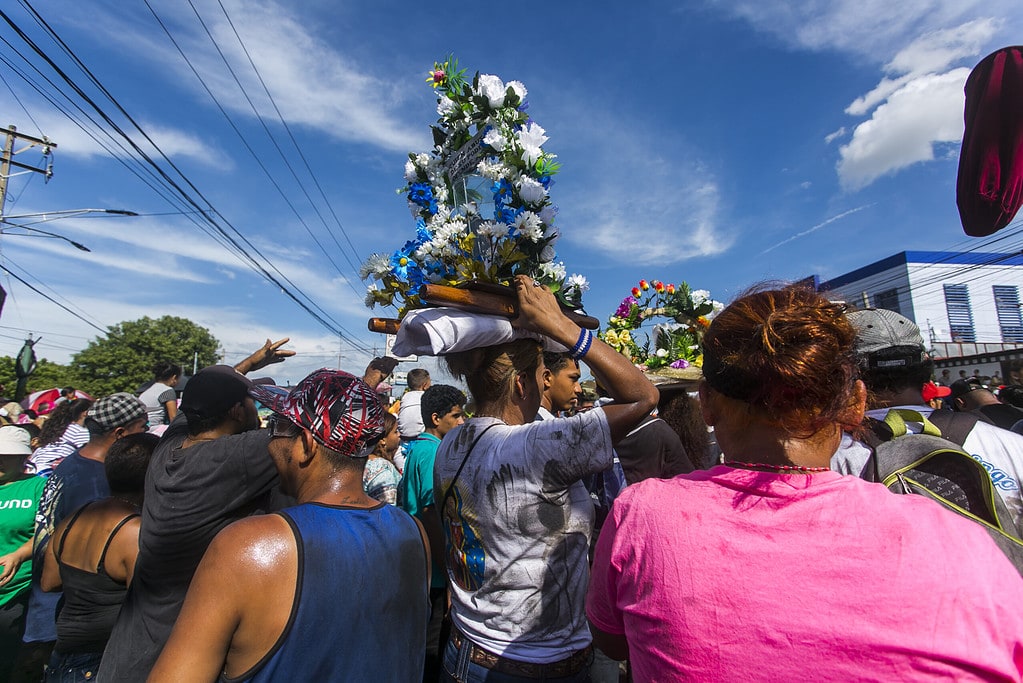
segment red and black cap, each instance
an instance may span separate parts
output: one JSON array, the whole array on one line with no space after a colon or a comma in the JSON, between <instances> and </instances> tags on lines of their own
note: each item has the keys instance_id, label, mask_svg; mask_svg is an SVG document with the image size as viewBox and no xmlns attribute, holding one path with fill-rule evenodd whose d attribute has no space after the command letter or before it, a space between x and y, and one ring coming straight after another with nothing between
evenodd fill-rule
<instances>
[{"instance_id":1,"label":"red and black cap","mask_svg":"<svg viewBox=\"0 0 1023 683\"><path fill-rule=\"evenodd\" d=\"M318 442L330 449L351 457L367 457L383 433L384 408L375 392L361 379L342 371L321 369L309 375L289 391L281 387L253 385L249 391L250 395L271 410L309 431Z\"/></svg>"}]
</instances>

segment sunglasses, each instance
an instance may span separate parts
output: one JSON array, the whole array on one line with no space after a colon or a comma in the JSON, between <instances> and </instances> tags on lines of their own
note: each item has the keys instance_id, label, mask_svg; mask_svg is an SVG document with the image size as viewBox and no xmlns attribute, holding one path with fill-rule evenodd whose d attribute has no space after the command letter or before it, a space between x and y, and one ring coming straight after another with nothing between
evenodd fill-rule
<instances>
[{"instance_id":1,"label":"sunglasses","mask_svg":"<svg viewBox=\"0 0 1023 683\"><path fill-rule=\"evenodd\" d=\"M279 437L286 438L294 438L298 436L303 432L302 428L283 416L276 414L271 415L267 422L267 428L270 432L271 439Z\"/></svg>"}]
</instances>

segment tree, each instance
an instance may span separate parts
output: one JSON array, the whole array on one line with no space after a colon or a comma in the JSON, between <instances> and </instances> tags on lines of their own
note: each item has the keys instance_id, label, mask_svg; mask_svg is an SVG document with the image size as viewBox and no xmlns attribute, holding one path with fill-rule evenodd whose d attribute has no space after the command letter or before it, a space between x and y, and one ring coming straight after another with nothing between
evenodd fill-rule
<instances>
[{"instance_id":1,"label":"tree","mask_svg":"<svg viewBox=\"0 0 1023 683\"><path fill-rule=\"evenodd\" d=\"M26 394L55 387L74 386L88 392L87 388L77 385L71 368L50 361L44 358L39 360L37 366L28 380ZM5 391L0 393L6 396L13 396L17 379L15 371L15 358L8 356L0 357L0 383L5 387Z\"/></svg>"},{"instance_id":2,"label":"tree","mask_svg":"<svg viewBox=\"0 0 1023 683\"><path fill-rule=\"evenodd\" d=\"M191 368L195 354L198 354L198 367L217 363L219 342L207 329L180 317L164 316L157 319L145 317L135 321L126 321L110 327L106 337L95 339L84 349L73 356L70 367L78 387L97 397L120 391L134 392L142 383L153 379L153 367L157 362L166 361L176 363L185 368Z\"/></svg>"}]
</instances>

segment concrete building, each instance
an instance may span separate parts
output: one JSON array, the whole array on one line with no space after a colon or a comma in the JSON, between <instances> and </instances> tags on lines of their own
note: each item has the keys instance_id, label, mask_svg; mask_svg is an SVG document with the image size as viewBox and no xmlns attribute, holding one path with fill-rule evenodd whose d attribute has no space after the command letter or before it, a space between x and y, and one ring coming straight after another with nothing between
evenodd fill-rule
<instances>
[{"instance_id":1,"label":"concrete building","mask_svg":"<svg viewBox=\"0 0 1023 683\"><path fill-rule=\"evenodd\" d=\"M835 300L843 300L856 307L879 307L897 311L916 322L931 347L939 368L950 368L952 379L959 379L959 374L1008 377L1013 360L1023 360L1023 313L1020 306L1020 292L1023 287L1023 253L931 252L907 251L899 253L819 284L819 290Z\"/></svg>"}]
</instances>

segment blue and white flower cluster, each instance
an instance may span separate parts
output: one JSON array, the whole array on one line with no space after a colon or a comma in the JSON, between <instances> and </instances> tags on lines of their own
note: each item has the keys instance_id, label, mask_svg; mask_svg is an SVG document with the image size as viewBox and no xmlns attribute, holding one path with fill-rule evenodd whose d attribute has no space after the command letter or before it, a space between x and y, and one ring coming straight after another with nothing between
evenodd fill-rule
<instances>
[{"instance_id":1,"label":"blue and white flower cluster","mask_svg":"<svg viewBox=\"0 0 1023 683\"><path fill-rule=\"evenodd\" d=\"M420 306L417 293L424 282L458 286L472 281L507 285L516 274L526 273L549 287L568 305L578 307L589 283L579 274L566 279L565 264L556 261L555 245L560 234L554 225L558 207L552 204L549 193L559 166L554 155L542 149L548 138L545 130L527 115L526 88L520 81L505 83L497 76L477 73L469 84L453 57L435 65L427 80L438 92L438 125L433 127L435 146L432 153L410 154L405 166L405 186L398 191L405 195L417 226L416 237L391 255L373 254L363 265L360 276L374 281L367 290L366 305L399 305L400 312ZM468 189L464 178L471 175L484 184Z\"/></svg>"}]
</instances>

